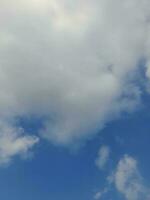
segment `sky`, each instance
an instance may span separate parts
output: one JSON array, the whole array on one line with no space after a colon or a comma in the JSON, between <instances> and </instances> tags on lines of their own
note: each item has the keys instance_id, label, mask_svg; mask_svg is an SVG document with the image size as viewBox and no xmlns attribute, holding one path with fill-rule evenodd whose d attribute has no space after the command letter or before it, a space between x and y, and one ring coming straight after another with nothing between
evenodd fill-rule
<instances>
[{"instance_id":1,"label":"sky","mask_svg":"<svg viewBox=\"0 0 150 200\"><path fill-rule=\"evenodd\" d=\"M150 17L150 0L144 0L63 0L0 0L0 187L0 198L4 200L104 200L150 200L150 160L149 156L150 148L150 137L149 133L150 127Z\"/></svg>"}]
</instances>

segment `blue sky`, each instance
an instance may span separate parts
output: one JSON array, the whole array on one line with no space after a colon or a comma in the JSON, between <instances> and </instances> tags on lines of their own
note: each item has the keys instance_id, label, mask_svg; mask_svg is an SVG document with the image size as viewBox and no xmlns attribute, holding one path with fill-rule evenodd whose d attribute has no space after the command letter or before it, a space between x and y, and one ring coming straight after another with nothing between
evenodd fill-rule
<instances>
[{"instance_id":1,"label":"blue sky","mask_svg":"<svg viewBox=\"0 0 150 200\"><path fill-rule=\"evenodd\" d=\"M150 138L149 132L150 128L150 11L150 0L92 0L20 0L0 0L0 7L0 187L0 199L7 200L140 200L150 200L150 160L149 156L150 148L149 142Z\"/></svg>"},{"instance_id":2,"label":"blue sky","mask_svg":"<svg viewBox=\"0 0 150 200\"><path fill-rule=\"evenodd\" d=\"M145 184L149 186L150 175L149 171L150 163L150 159L147 153L150 151L149 140L149 132L150 126L149 121L150 117L149 106L149 99L144 98L145 102L144 108L129 116L122 116L122 118L112 123L105 127L101 134L91 140L83 147L76 152L69 151L61 147L59 148L49 144L48 142L43 142L35 148L34 157L27 160L22 160L15 158L11 166L1 168L0 173L0 182L1 186L0 193L0 198L5 200L10 199L14 200L22 198L22 200L29 199L46 200L51 199L56 200L77 199L82 200L87 199L91 200L96 192L104 188L107 183L106 178L111 172L112 169L115 169L117 163L124 154L127 154L132 156L138 160L140 172L144 178ZM111 150L111 156L106 166L105 170L100 171L95 164L95 158L96 160L98 149L103 145L108 145ZM121 195L112 187L110 192L102 199L115 199L120 200L125 198ZM36 129L34 125L33 133ZM28 128L27 124L25 128Z\"/></svg>"}]
</instances>

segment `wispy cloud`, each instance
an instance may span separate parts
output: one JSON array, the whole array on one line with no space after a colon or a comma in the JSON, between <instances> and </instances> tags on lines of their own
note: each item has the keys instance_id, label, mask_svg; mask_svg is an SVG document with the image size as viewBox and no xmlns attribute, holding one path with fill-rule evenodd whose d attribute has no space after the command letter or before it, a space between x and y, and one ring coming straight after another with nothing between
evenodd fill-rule
<instances>
[{"instance_id":1,"label":"wispy cloud","mask_svg":"<svg viewBox=\"0 0 150 200\"><path fill-rule=\"evenodd\" d=\"M107 183L106 187L102 190L99 191L95 194L94 199L100 199L102 198L109 193L112 189L113 188L115 188L115 190L118 194L122 195L123 198L127 200L149 200L150 196L150 188L148 188L144 182L144 178L142 176L138 167L138 165L137 160L130 156L126 155L124 155L118 162L115 170L111 170L113 171L110 176L107 177Z\"/></svg>"},{"instance_id":2,"label":"wispy cloud","mask_svg":"<svg viewBox=\"0 0 150 200\"><path fill-rule=\"evenodd\" d=\"M124 195L127 200L139 200L143 199L144 200L148 200L150 197L150 190L144 185L143 180L143 179L140 173L137 165L137 161L133 158L129 156L125 155L119 162L115 173L114 176L114 182L117 190Z\"/></svg>"},{"instance_id":3,"label":"wispy cloud","mask_svg":"<svg viewBox=\"0 0 150 200\"><path fill-rule=\"evenodd\" d=\"M95 200L100 200L109 190L106 188L96 193L94 197Z\"/></svg>"},{"instance_id":4,"label":"wispy cloud","mask_svg":"<svg viewBox=\"0 0 150 200\"><path fill-rule=\"evenodd\" d=\"M12 160L15 156L28 156L29 153L31 149L39 140L38 138L34 136L30 136L24 133L23 129L21 128L17 128L13 126L10 126L10 123L8 124L4 122L0 122L0 165L8 165Z\"/></svg>"},{"instance_id":5,"label":"wispy cloud","mask_svg":"<svg viewBox=\"0 0 150 200\"><path fill-rule=\"evenodd\" d=\"M107 146L102 146L99 151L98 154L98 156L95 162L98 168L100 169L104 169L104 168L107 163L109 159L110 153L110 148Z\"/></svg>"}]
</instances>

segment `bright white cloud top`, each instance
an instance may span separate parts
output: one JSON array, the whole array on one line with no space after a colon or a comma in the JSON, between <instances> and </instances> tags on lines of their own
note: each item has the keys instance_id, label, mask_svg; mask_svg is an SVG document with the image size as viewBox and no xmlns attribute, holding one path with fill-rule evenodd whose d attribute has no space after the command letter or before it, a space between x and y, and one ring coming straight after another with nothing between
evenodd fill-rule
<instances>
[{"instance_id":1,"label":"bright white cloud top","mask_svg":"<svg viewBox=\"0 0 150 200\"><path fill-rule=\"evenodd\" d=\"M136 80L140 78L138 72L140 65L139 63L143 62L145 67L146 76L150 77L149 73L150 51L150 0L128 0L124 1L118 0L80 0L75 1L65 0L16 0L12 1L8 0L2 0L0 3L0 121L6 123L19 117L34 115L41 117L46 117L43 130L39 130L39 134L56 144L66 145L85 140L90 138L110 120L114 119L123 111L131 111L139 104L141 92Z\"/></svg>"}]
</instances>

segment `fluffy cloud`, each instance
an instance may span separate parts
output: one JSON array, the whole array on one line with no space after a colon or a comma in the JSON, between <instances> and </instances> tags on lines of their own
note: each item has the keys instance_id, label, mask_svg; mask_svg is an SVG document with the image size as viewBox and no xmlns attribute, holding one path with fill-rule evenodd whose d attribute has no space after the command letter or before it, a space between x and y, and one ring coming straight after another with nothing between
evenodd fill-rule
<instances>
[{"instance_id":1,"label":"fluffy cloud","mask_svg":"<svg viewBox=\"0 0 150 200\"><path fill-rule=\"evenodd\" d=\"M107 163L107 162L109 158L110 152L110 150L108 146L102 146L99 151L98 154L98 158L96 160L96 165L97 165L99 169L103 169Z\"/></svg>"},{"instance_id":2,"label":"fluffy cloud","mask_svg":"<svg viewBox=\"0 0 150 200\"><path fill-rule=\"evenodd\" d=\"M7 124L4 122L0 122L0 165L7 164L11 161L14 156L28 156L29 151L39 140L37 137L33 136L29 136L24 134L24 132L22 128L16 128L12 126L11 127L9 122L9 124Z\"/></svg>"},{"instance_id":3,"label":"fluffy cloud","mask_svg":"<svg viewBox=\"0 0 150 200\"><path fill-rule=\"evenodd\" d=\"M137 72L139 68L139 63L143 60L147 62L149 55L148 51L149 47L149 34L150 0L128 0L124 1L116 0L79 0L75 1L65 0L5 0L1 0L0 3L0 120L9 120L30 115L34 115L46 119L43 124L43 129L39 130L39 134L56 144L66 145L81 141L90 138L108 122L116 117L123 111L132 111L140 101L140 96L141 92L137 84Z\"/></svg>"}]
</instances>

